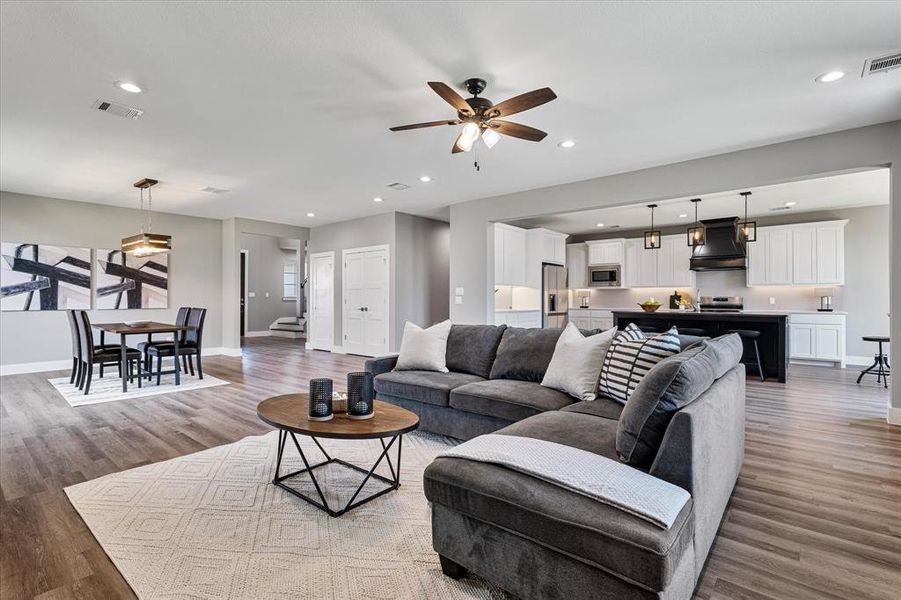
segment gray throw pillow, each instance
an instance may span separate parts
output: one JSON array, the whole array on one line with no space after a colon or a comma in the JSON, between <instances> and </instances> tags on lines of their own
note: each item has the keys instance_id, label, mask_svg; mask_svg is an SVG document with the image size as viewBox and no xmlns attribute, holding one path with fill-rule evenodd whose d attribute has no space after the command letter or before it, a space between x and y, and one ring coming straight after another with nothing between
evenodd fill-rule
<instances>
[{"instance_id":1,"label":"gray throw pillow","mask_svg":"<svg viewBox=\"0 0 901 600\"><path fill-rule=\"evenodd\" d=\"M716 356L716 373L715 378L718 379L740 362L744 351L744 347L739 334L731 333L713 339L707 340L707 344L711 347Z\"/></svg>"},{"instance_id":2,"label":"gray throw pillow","mask_svg":"<svg viewBox=\"0 0 901 600\"><path fill-rule=\"evenodd\" d=\"M490 379L508 379L541 383L553 355L556 344L562 332L559 328L544 329L507 327L504 333L497 351L497 356L491 369Z\"/></svg>"},{"instance_id":3,"label":"gray throw pillow","mask_svg":"<svg viewBox=\"0 0 901 600\"><path fill-rule=\"evenodd\" d=\"M488 379L506 325L455 325L451 329L447 344L446 366L450 371L471 374Z\"/></svg>"},{"instance_id":4,"label":"gray throw pillow","mask_svg":"<svg viewBox=\"0 0 901 600\"><path fill-rule=\"evenodd\" d=\"M639 467L648 467L656 455L673 414L699 397L717 378L717 358L715 349L705 340L685 351L669 357L654 365L637 386L623 410L618 423L616 437L616 451L622 462Z\"/></svg>"}]
</instances>

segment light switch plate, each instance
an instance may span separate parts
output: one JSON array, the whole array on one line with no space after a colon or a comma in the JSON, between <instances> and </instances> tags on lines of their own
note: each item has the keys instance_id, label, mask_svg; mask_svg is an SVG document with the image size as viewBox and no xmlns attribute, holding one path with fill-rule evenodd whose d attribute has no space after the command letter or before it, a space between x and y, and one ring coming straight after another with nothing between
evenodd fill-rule
<instances>
[{"instance_id":1,"label":"light switch plate","mask_svg":"<svg viewBox=\"0 0 901 600\"><path fill-rule=\"evenodd\" d=\"M460 305L463 303L463 296L459 295L456 295L455 298L455 304Z\"/></svg>"},{"instance_id":2,"label":"light switch plate","mask_svg":"<svg viewBox=\"0 0 901 600\"><path fill-rule=\"evenodd\" d=\"M769 297L769 304L771 305L775 305L776 303L776 298L774 297Z\"/></svg>"},{"instance_id":3,"label":"light switch plate","mask_svg":"<svg viewBox=\"0 0 901 600\"><path fill-rule=\"evenodd\" d=\"M458 296L463 296L464 294L464 288L462 287L456 287L455 290L455 295Z\"/></svg>"},{"instance_id":4,"label":"light switch plate","mask_svg":"<svg viewBox=\"0 0 901 600\"><path fill-rule=\"evenodd\" d=\"M249 292L248 293L248 297L251 298L255 298L256 294L255 292L251 291Z\"/></svg>"},{"instance_id":5,"label":"light switch plate","mask_svg":"<svg viewBox=\"0 0 901 600\"><path fill-rule=\"evenodd\" d=\"M270 297L270 293L268 292L269 291L265 292L265 297L268 298Z\"/></svg>"}]
</instances>

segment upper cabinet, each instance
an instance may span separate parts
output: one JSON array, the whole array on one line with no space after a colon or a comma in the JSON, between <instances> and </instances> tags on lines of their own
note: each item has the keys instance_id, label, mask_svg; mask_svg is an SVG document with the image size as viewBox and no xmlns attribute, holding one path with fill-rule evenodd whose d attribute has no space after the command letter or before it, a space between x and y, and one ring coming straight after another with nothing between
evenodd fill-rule
<instances>
[{"instance_id":1,"label":"upper cabinet","mask_svg":"<svg viewBox=\"0 0 901 600\"><path fill-rule=\"evenodd\" d=\"M535 229L527 230L505 224L498 223L494 224L494 240L495 285L525 286L537 289L541 287L542 263L549 263L565 266L567 257L566 242L568 235L544 229Z\"/></svg>"},{"instance_id":2,"label":"upper cabinet","mask_svg":"<svg viewBox=\"0 0 901 600\"><path fill-rule=\"evenodd\" d=\"M747 282L748 286L761 285L844 285L844 227L848 221L823 222L758 228L757 241L747 244Z\"/></svg>"},{"instance_id":3,"label":"upper cabinet","mask_svg":"<svg viewBox=\"0 0 901 600\"><path fill-rule=\"evenodd\" d=\"M495 274L495 285L526 286L526 230L504 224L496 223L494 227L494 252Z\"/></svg>"},{"instance_id":4,"label":"upper cabinet","mask_svg":"<svg viewBox=\"0 0 901 600\"><path fill-rule=\"evenodd\" d=\"M624 260L624 247L625 239L619 238L620 239L590 241L586 242L588 249L588 265L595 265L622 264Z\"/></svg>"},{"instance_id":5,"label":"upper cabinet","mask_svg":"<svg viewBox=\"0 0 901 600\"><path fill-rule=\"evenodd\" d=\"M624 288L656 287L693 288L695 284L695 274L690 269L691 248L687 246L685 235L662 236L660 249L644 249L644 238L626 239L624 245L624 253L623 274Z\"/></svg>"},{"instance_id":6,"label":"upper cabinet","mask_svg":"<svg viewBox=\"0 0 901 600\"><path fill-rule=\"evenodd\" d=\"M585 243L579 243L566 245L566 264L568 272L568 286L572 289L583 289L587 288L587 274L589 250L589 246Z\"/></svg>"}]
</instances>

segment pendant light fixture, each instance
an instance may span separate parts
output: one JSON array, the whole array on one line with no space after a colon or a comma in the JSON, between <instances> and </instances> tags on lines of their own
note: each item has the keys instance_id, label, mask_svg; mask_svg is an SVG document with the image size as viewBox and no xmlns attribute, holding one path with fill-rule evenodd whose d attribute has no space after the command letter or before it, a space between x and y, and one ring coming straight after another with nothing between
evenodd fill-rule
<instances>
[{"instance_id":1,"label":"pendant light fixture","mask_svg":"<svg viewBox=\"0 0 901 600\"><path fill-rule=\"evenodd\" d=\"M706 227L699 222L698 217L698 205L701 201L700 198L691 199L691 201L694 205L695 215L695 222L694 226L687 228L687 245L690 247L696 247L705 245L706 241Z\"/></svg>"},{"instance_id":2,"label":"pendant light fixture","mask_svg":"<svg viewBox=\"0 0 901 600\"><path fill-rule=\"evenodd\" d=\"M644 249L659 249L661 246L661 235L660 231L654 228L654 209L658 206L655 204L646 205L651 209L651 229L644 232Z\"/></svg>"},{"instance_id":3,"label":"pendant light fixture","mask_svg":"<svg viewBox=\"0 0 901 600\"><path fill-rule=\"evenodd\" d=\"M736 223L736 240L743 243L756 242L756 221L748 221L748 211L747 207L748 203L748 197L753 193L749 191L746 191L739 194L744 197L744 219Z\"/></svg>"},{"instance_id":4,"label":"pendant light fixture","mask_svg":"<svg viewBox=\"0 0 901 600\"><path fill-rule=\"evenodd\" d=\"M171 236L152 232L152 197L151 188L159 182L155 179L145 178L132 184L140 190L140 209L146 216L146 227L142 226L141 233L121 239L121 248L123 252L139 257L144 257L171 251ZM147 211L144 210L144 190L147 190L148 202Z\"/></svg>"}]
</instances>

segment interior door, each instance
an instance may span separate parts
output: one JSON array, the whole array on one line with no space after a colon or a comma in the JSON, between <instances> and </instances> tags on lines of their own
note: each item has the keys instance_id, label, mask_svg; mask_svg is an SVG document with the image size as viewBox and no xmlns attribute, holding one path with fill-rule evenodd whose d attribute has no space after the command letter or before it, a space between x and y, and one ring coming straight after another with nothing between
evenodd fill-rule
<instances>
[{"instance_id":1,"label":"interior door","mask_svg":"<svg viewBox=\"0 0 901 600\"><path fill-rule=\"evenodd\" d=\"M334 345L334 253L313 254L310 257L310 288L309 327L308 338L312 348L331 351Z\"/></svg>"},{"instance_id":2,"label":"interior door","mask_svg":"<svg viewBox=\"0 0 901 600\"><path fill-rule=\"evenodd\" d=\"M344 349L346 353L367 356L375 356L388 352L388 331L389 325L388 308L389 269L387 248L346 250L344 260Z\"/></svg>"},{"instance_id":3,"label":"interior door","mask_svg":"<svg viewBox=\"0 0 901 600\"><path fill-rule=\"evenodd\" d=\"M242 251L240 254L240 298L239 302L240 312L240 326L239 335L243 337L246 331L246 300L245 296L246 284L246 273L247 253Z\"/></svg>"}]
</instances>

